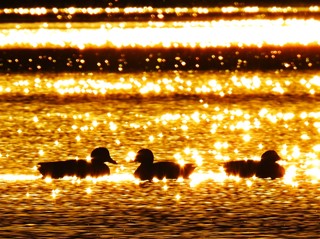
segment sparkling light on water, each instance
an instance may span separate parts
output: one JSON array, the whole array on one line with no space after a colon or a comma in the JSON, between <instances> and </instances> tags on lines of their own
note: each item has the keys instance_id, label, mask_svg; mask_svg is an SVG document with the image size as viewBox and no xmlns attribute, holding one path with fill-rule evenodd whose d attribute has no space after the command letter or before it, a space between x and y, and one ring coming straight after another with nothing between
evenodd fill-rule
<instances>
[{"instance_id":1,"label":"sparkling light on water","mask_svg":"<svg viewBox=\"0 0 320 239\"><path fill-rule=\"evenodd\" d=\"M258 237L293 236L301 238L317 238L319 233L320 151L320 111L319 104L320 88L318 48L319 44L320 8L316 6L298 7L246 7L236 2L231 6L212 8L167 8L137 7L117 8L112 6L123 2L116 1L103 8L12 8L0 9L0 50L4 52L0 59L0 119L0 175L2 215L2 228L0 238L51 237L73 238L78 237L96 238L109 237L119 238L131 235L141 238L163 237L206 238ZM97 178L68 176L61 179L43 178L38 171L37 163L74 159L91 161L90 152L96 147L107 147L117 164L107 163L111 174ZM286 169L285 177L273 179L229 177L224 170L224 163L231 160L260 160L262 153L270 149L276 150L282 159L277 162ZM153 150L155 162L169 161L181 164L193 163L196 167L190 178L139 180L134 177L134 172L140 164L133 162L137 152L143 147Z\"/></svg>"},{"instance_id":2,"label":"sparkling light on water","mask_svg":"<svg viewBox=\"0 0 320 239\"><path fill-rule=\"evenodd\" d=\"M252 94L263 91L266 93L281 95L290 93L298 90L310 95L314 95L320 92L319 75L315 74L308 79L302 79L298 81L299 89L295 88L298 87L286 81L274 79L261 80L261 76L255 75L248 77L240 77L236 75L230 76L230 79L222 84L215 79L211 79L206 82L192 82L187 78L177 76L171 79L166 78L160 79L147 78L143 75L141 78L128 76L109 79L100 79L87 77L77 78L67 77L62 75L58 81L53 81L49 79L27 79L13 83L5 81L0 81L0 94L11 93L11 94L18 93L24 95L29 95L33 93L50 93L62 95L90 95L95 96L125 94L138 94L143 96L158 95L190 94L205 95L215 94L222 97L242 92ZM269 120L276 120L276 118L287 120L295 115L291 113L283 114L279 113L275 118ZM116 130L117 125L113 122L110 122L110 128ZM38 122L39 120L37 116L34 116L33 121ZM96 127L98 122L92 122L92 127ZM192 117L196 119L198 117L196 113ZM245 121L238 124L246 124ZM261 114L265 114L262 109Z\"/></svg>"},{"instance_id":3,"label":"sparkling light on water","mask_svg":"<svg viewBox=\"0 0 320 239\"><path fill-rule=\"evenodd\" d=\"M184 140L192 139L194 129L205 125L210 127L206 133L212 137L220 131L227 129L229 133L237 135L237 142L248 147L255 147L260 151L255 155L247 155L245 159L250 158L259 161L259 155L266 149L264 145L256 142L255 133L273 125L279 125L284 132L293 130L293 122L300 121L302 125L312 128L311 132L300 132L298 137L303 143L315 139L313 134L320 134L319 112L308 111L297 114L289 109L262 108L254 115L244 110L213 105L202 98L211 97L224 98L241 95L250 96L259 95L284 96L294 94L315 97L320 93L320 79L317 72L294 81L277 77L266 77L262 74L230 74L224 81L211 74L204 80L190 80L190 76L177 75L168 77L154 77L154 75L113 75L107 79L91 74L75 77L65 74L56 78L44 77L24 77L18 80L0 80L0 94L5 96L20 97L51 95L55 98L64 99L87 96L99 99L104 97L119 98L129 95L145 98L158 96L165 97L193 95L201 99L197 102L204 107L187 113L164 111L146 122L141 121L140 115L132 115L133 121L122 124L112 117L118 116L109 112L103 120L88 113L83 114L67 113L38 114L31 117L27 123L38 129L49 120L58 118L58 121L69 119L73 121L68 127L57 125L50 131L59 134L68 133L68 139L76 144L84 144L87 140L87 134L96 132L102 129L107 130L116 136L113 140L114 145L121 146L125 143L120 134L126 130L143 132L147 145L162 144L168 133L164 131L169 129ZM1 10L0 15L20 14L25 15L40 15L55 14L59 20L63 14L67 14L70 22L43 23L1 23L0 28L0 49L21 48L75 48L79 49L92 48L155 48L189 48L265 46L320 46L320 32L313 29L320 29L320 21L315 19L288 18L268 19L245 19L186 21L165 21L167 14L177 14L205 15L219 12L224 14L245 13L295 13L301 11L311 13L319 12L319 7L314 6L307 8L282 8L274 7L268 8L252 7L196 8L177 8L155 9L151 7L139 8L84 8L48 9L44 8L26 9L22 8ZM228 177L221 167L204 171L203 169L210 159L220 163L230 160L241 151L241 147L233 148L233 144L224 139L217 141L213 140L208 150L204 152L194 147L184 146L181 151L172 153L171 158L182 165L188 162L196 163L197 168L190 178L190 187L195 188L203 182L212 181L218 183L224 183L228 181L241 181L249 187L253 186L257 179L243 180L237 177ZM298 178L302 173L305 178L313 183L319 183L319 148L317 144L307 155L300 145L279 145L279 153L283 159L280 163L288 170L281 182L295 187L299 187ZM77 14L106 14L154 14L154 21L136 22L113 22L78 23L70 21ZM100 181L139 184L127 167L115 169L111 175L97 179L87 178L85 180L94 184ZM2 174L0 179L5 181L28 180L37 180L40 176L26 175ZM59 137L53 139L49 147L64 148L67 144ZM37 156L44 159L50 153L48 147L34 149ZM124 161L129 163L134 160L135 152L130 149L125 153ZM279 49L264 55L273 59L282 53ZM22 138L27 130L20 125L15 131ZM70 176L63 179L79 185L82 181ZM186 65L187 60L178 56L174 59L182 66ZM212 55L211 59L218 59L223 65L225 58L221 55ZM86 59L76 59L79 67L86 64ZM163 129L156 132L148 131L153 125ZM52 190L52 198L56 198L61 191ZM160 64L168 60L159 56L156 61ZM88 195L95 192L90 186L85 191ZM163 180L163 190L168 190L167 182ZM313 62L306 57L307 66L312 66ZM291 62L284 62L284 68L290 68ZM46 177L45 182L51 183L55 181ZM1 153L0 157L9 157L10 154ZM50 55L47 60L55 61ZM298 60L303 57L297 53ZM238 59L239 64L245 60ZM19 61L17 58L8 61ZM149 56L145 61L150 61Z\"/></svg>"},{"instance_id":4,"label":"sparkling light on water","mask_svg":"<svg viewBox=\"0 0 320 239\"><path fill-rule=\"evenodd\" d=\"M175 48L179 47L188 48L201 47L199 48L218 47L229 47L233 46L240 47L250 46L261 47L270 45L275 46L300 45L305 46L320 46L320 32L313 29L320 29L320 21L315 19L279 19L275 20L258 19L238 20L222 20L182 22L148 22L136 24L127 22L117 23L88 23L79 25L78 23L56 23L40 24L31 28L23 24L18 24L13 28L11 24L2 24L0 32L1 41L0 48L4 49L15 48L75 48L79 49L90 48L120 48L127 47L131 48L135 47L144 48L148 47Z\"/></svg>"},{"instance_id":5,"label":"sparkling light on water","mask_svg":"<svg viewBox=\"0 0 320 239\"><path fill-rule=\"evenodd\" d=\"M258 74L251 77L232 75L224 84L217 80L209 80L205 83L192 82L179 76L175 78L165 78L158 80L150 79L144 76L140 79L131 77L127 78L121 77L112 81L92 79L64 79L59 78L58 82L36 77L34 80L26 78L22 81L11 82L2 80L2 89L10 88L10 93L14 94L29 95L24 90L27 85L30 92L40 92L66 95L78 95L87 94L107 84L105 93L119 95L123 90L120 82L129 86L125 88L127 94L142 93L139 87L144 88L152 83L152 89L142 94L147 96L151 94L164 94L170 84L170 91L174 94L181 92L181 88L187 87L187 92L198 92L198 94L216 94L220 96L227 88L232 90L230 94L234 94L238 91L257 94L262 91L282 95L288 92L308 92L311 88L315 94L319 93L318 75L311 75L309 79L304 78L290 83L273 79L264 80ZM300 121L303 125L312 127L316 133L320 134L319 112L304 112L297 114L290 111L279 111L275 109L260 108L255 116L249 114L243 110L215 107L211 108L211 105L203 100L198 100L203 107L203 113L198 110L188 113L175 113L163 112L152 120L145 123L138 121L127 124L128 129L138 129L147 130L152 125L172 127L176 130L180 129L184 138L190 138L189 134L196 125L205 123L211 125L211 135L225 127L232 132L240 132L239 140L244 144L248 145L252 140L252 132L260 129L264 125L275 125L281 123L285 130L290 130L290 125L295 121ZM319 156L320 149L319 144L315 144L310 152L304 156L299 145L290 145L284 144L279 146L279 153L282 158L280 162L286 169L285 177L281 179L284 183L295 187L299 186L298 176L302 174L304 178L312 183L319 183ZM74 135L75 142L80 142L86 139L86 131L94 132L101 127L106 127L112 132L117 133L124 127L111 119L113 116L109 111L103 120L96 118L89 113L77 114L59 114L33 115L29 122L39 128L48 119L57 117L61 120L70 118L74 121L66 131ZM190 177L190 187L195 187L203 182L213 181L219 183L223 183L232 180L237 182L242 179L235 177L228 177L221 167L217 170L203 171L202 167L205 167L208 160L208 155L193 147L184 147L182 151L174 153L171 158L181 164L191 162L197 164L197 169ZM127 169L124 165L122 168L118 168L109 176L96 179L88 177L86 181L94 183L102 181L109 182L131 182L135 184L140 184ZM226 141L213 141L209 153L212 158L218 162L223 162L233 159L225 152L230 150L230 143ZM0 179L4 181L38 180L40 176L28 175L1 174ZM152 143L157 143L163 139L163 133L155 134L147 134L146 138ZM124 160L129 163L135 158L135 151L128 151ZM313 136L309 133L301 132L300 137L302 141L309 141ZM46 156L49 149L41 148L35 153L40 157ZM52 147L65 147L59 140L53 139ZM67 177L63 180L69 180L74 183L81 184L79 180L73 177ZM21 137L26 130L20 126L16 131ZM255 183L256 179L243 181L249 187ZM256 146L261 153L264 149L264 145L260 143ZM249 159L260 160L258 155L248 155ZM115 139L115 145L121 145L123 140ZM62 129L57 124L56 132L63 133ZM283 91L274 91L274 86L281 87ZM10 154L1 153L1 157L10 157ZM45 178L46 183L52 183L53 179ZM157 84L157 92L152 92L153 86ZM51 197L56 197L59 193L54 191ZM168 185L164 185L162 190L168 190ZM299 88L291 88L291 86L298 84ZM205 91L196 90L205 86ZM238 154L239 150L234 148L234 153ZM8 95L8 90L0 93ZM68 92L61 94L61 90ZM89 85L84 82L91 82Z\"/></svg>"},{"instance_id":6,"label":"sparkling light on water","mask_svg":"<svg viewBox=\"0 0 320 239\"><path fill-rule=\"evenodd\" d=\"M300 7L294 7L290 6L286 7L279 7L273 6L267 7L257 6L237 7L233 6L217 7L195 7L191 8L183 7L177 7L173 8L169 7L165 8L153 8L152 6L138 7L128 7L124 8L114 7L109 7L103 8L97 7L81 8L77 7L61 8L47 8L43 7L31 8L8 8L0 9L0 14L11 15L9 14L32 15L41 15L54 14L58 16L57 18L62 18L58 15L62 15L66 14L70 16L69 18L72 19L72 15L79 14L97 15L98 14L117 14L121 13L126 14L143 14L148 13L155 14L159 14L158 16L175 13L177 17L182 14L186 14L188 13L194 16L198 14L222 13L226 14L231 13L281 13L316 12L320 12L320 7L315 5L314 6Z\"/></svg>"},{"instance_id":7,"label":"sparkling light on water","mask_svg":"<svg viewBox=\"0 0 320 239\"><path fill-rule=\"evenodd\" d=\"M31 181L36 180L41 178L41 176L37 175L31 175L15 174L0 174L0 181Z\"/></svg>"}]
</instances>

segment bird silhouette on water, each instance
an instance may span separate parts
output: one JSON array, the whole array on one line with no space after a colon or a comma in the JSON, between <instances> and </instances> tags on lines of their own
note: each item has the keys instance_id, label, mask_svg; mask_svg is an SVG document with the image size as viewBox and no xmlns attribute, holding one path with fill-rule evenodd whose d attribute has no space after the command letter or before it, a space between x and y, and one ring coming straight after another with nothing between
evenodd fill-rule
<instances>
[{"instance_id":1,"label":"bird silhouette on water","mask_svg":"<svg viewBox=\"0 0 320 239\"><path fill-rule=\"evenodd\" d=\"M151 150L147 149L142 149L138 151L138 152L135 158L134 162L138 162L141 163L134 173L135 177L141 180L152 180L153 178L162 179L166 178L167 179L176 179L180 177L184 178L188 178L193 171L194 171L195 167L194 165L190 163L182 165L172 162L164 161L166 162L158 162L154 163L154 156Z\"/></svg>"},{"instance_id":2,"label":"bird silhouette on water","mask_svg":"<svg viewBox=\"0 0 320 239\"><path fill-rule=\"evenodd\" d=\"M84 178L88 176L94 177L98 177L110 174L110 168L104 163L108 162L114 164L118 164L110 156L108 149L104 147L99 147L94 149L91 153L91 163L86 160L70 160L51 162L40 162L38 165L38 169L41 174L45 177L58 178L62 178L65 176L75 176L80 178Z\"/></svg>"},{"instance_id":3,"label":"bird silhouette on water","mask_svg":"<svg viewBox=\"0 0 320 239\"><path fill-rule=\"evenodd\" d=\"M269 178L274 179L283 177L285 173L285 169L276 162L281 159L277 152L273 150L268 150L262 154L260 161L248 160L239 160L226 162L224 165L224 168L228 176L229 175L233 175L242 177L246 178L255 176L259 178Z\"/></svg>"}]
</instances>

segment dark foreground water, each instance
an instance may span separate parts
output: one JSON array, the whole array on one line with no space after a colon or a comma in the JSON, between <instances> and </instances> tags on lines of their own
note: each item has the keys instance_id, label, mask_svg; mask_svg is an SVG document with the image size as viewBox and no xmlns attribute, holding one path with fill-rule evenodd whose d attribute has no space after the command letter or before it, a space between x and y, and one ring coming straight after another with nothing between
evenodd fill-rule
<instances>
[{"instance_id":1,"label":"dark foreground water","mask_svg":"<svg viewBox=\"0 0 320 239\"><path fill-rule=\"evenodd\" d=\"M216 183L209 180L191 189L187 183L167 182L168 190L164 191L161 183L149 183L139 186L129 182L116 183L102 182L91 186L92 194L88 195L84 190L86 182L79 185L74 185L69 182L55 182L49 185L39 180L33 182L2 182L1 188L4 192L1 197L2 215L1 229L0 233L2 238L42 238L46 237L65 238L276 238L318 238L319 230L319 185L303 184L296 188L285 185L279 181L271 181L257 180L250 188L242 182L237 183L233 182ZM61 188L55 200L50 196L52 188ZM175 198L177 194L181 196L179 200ZM29 191L29 198L24 194Z\"/></svg>"}]
</instances>

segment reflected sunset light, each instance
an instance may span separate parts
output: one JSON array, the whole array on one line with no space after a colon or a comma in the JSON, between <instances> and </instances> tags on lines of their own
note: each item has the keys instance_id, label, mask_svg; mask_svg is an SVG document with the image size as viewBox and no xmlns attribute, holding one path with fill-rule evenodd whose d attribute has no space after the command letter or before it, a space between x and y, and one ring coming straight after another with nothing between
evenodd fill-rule
<instances>
[{"instance_id":1,"label":"reflected sunset light","mask_svg":"<svg viewBox=\"0 0 320 239\"><path fill-rule=\"evenodd\" d=\"M185 48L189 48L240 47L286 46L294 45L311 46L320 46L320 33L313 30L320 28L320 21L313 19L280 19L274 20L266 20L262 19L205 21L179 22L157 22L129 23L125 22L119 23L74 23L51 23L36 25L20 24L16 24L13 30L12 24L0 23L0 35L2 40L0 44L0 48L75 48L79 49L92 48Z\"/></svg>"},{"instance_id":2,"label":"reflected sunset light","mask_svg":"<svg viewBox=\"0 0 320 239\"><path fill-rule=\"evenodd\" d=\"M0 179L2 220L0 238L126 238L130 237L149 238L270 238L279 237L319 238L320 181L320 5L302 1L280 2L208 0L144 1L99 0L95 1L27 1L11 0L1 2L0 13Z\"/></svg>"},{"instance_id":3,"label":"reflected sunset light","mask_svg":"<svg viewBox=\"0 0 320 239\"><path fill-rule=\"evenodd\" d=\"M206 82L192 82L187 78L177 76L171 79L154 79L143 76L141 78L128 76L126 77L112 78L112 81L108 80L86 77L76 79L71 77L61 76L59 80L55 81L48 79L25 79L22 81L17 81L12 84L10 82L0 81L0 94L16 94L29 95L34 93L43 94L53 93L63 96L88 95L97 96L127 94L125 93L138 94L146 97L160 95L188 94L203 95L216 95L223 97L237 94L240 92L245 92L249 94L254 94L263 91L278 95L283 95L288 94L294 90L298 90L311 96L320 93L320 85L318 79L318 75L314 74L308 79L302 78L299 82L299 89L292 85L276 79L270 80L262 80L258 74L251 77L240 77L236 75L230 76L230 79L224 84L219 83L215 80L209 80ZM274 116L268 115L269 121L275 121L279 119L288 120L296 116L291 113L284 114L280 113ZM242 122L238 122L234 127L248 127L246 119ZM176 115L170 116L169 114L163 116L165 120L169 120L182 116ZM195 121L200 120L199 115L195 114L191 116ZM110 126L112 128L117 127L112 122ZM262 109L260 113L262 117L265 113ZM35 116L33 120L37 122L38 118ZM93 128L97 122L92 124ZM233 112L236 115L240 112Z\"/></svg>"}]
</instances>

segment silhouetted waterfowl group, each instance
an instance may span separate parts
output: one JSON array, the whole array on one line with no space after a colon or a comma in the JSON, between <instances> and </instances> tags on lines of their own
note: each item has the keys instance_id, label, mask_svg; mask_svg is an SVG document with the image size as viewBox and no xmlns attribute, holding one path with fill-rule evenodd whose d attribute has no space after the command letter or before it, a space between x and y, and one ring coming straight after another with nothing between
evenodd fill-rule
<instances>
[{"instance_id":1,"label":"silhouetted waterfowl group","mask_svg":"<svg viewBox=\"0 0 320 239\"><path fill-rule=\"evenodd\" d=\"M75 176L80 178L84 178L88 176L94 177L98 177L110 174L110 169L105 163L107 162L117 164L111 157L107 148L99 147L93 150L91 154L91 162L84 160L70 160L51 162L42 162L38 164L38 171L45 177L58 178L62 178L65 176ZM151 180L154 178L161 179L165 178L170 179L177 179L181 177L187 179L192 173L196 167L194 164L189 163L182 165L172 162L158 162L154 163L154 156L151 150L147 149L142 149L138 151L134 161L140 163L140 166L135 170L134 175L137 178L141 180ZM274 150L269 150L262 154L261 159L259 162L251 160L240 160L227 162L223 165L225 170L228 175L234 175L242 177L250 177L255 176L261 178L269 178L273 179L283 177L286 170L275 161L281 160L279 156Z\"/></svg>"}]
</instances>

